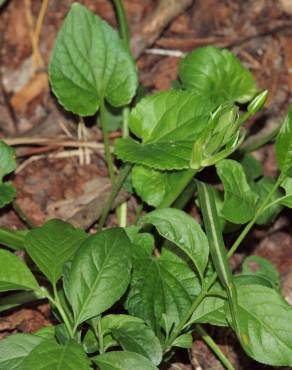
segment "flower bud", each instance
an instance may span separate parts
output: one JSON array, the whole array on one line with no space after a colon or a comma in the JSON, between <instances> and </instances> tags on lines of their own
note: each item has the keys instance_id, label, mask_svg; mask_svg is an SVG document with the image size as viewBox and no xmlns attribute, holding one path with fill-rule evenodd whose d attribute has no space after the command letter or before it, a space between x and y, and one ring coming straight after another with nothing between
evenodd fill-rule
<instances>
[{"instance_id":1,"label":"flower bud","mask_svg":"<svg viewBox=\"0 0 292 370\"><path fill-rule=\"evenodd\" d=\"M212 113L205 129L194 143L190 165L191 168L197 169L201 168L203 163L207 161L226 146L238 131L239 126L238 113L238 107L231 103L227 103L220 106Z\"/></svg>"},{"instance_id":2,"label":"flower bud","mask_svg":"<svg viewBox=\"0 0 292 370\"><path fill-rule=\"evenodd\" d=\"M247 108L248 113L251 115L253 115L259 111L264 105L267 99L268 95L268 90L263 90L256 95L248 105Z\"/></svg>"}]
</instances>

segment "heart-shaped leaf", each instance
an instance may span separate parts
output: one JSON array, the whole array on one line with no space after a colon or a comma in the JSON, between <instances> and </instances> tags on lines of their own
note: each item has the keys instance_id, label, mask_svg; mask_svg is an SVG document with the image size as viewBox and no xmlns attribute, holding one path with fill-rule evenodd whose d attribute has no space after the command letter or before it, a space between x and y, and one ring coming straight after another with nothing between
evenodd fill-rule
<instances>
[{"instance_id":1,"label":"heart-shaped leaf","mask_svg":"<svg viewBox=\"0 0 292 370\"><path fill-rule=\"evenodd\" d=\"M26 234L24 244L25 242L25 249L36 264L53 285L55 285L63 273L63 266L66 261L70 260L82 243L87 237L86 233L83 230L75 228L70 224L60 220L54 219L47 222L42 226L32 230Z\"/></svg>"},{"instance_id":2,"label":"heart-shaped leaf","mask_svg":"<svg viewBox=\"0 0 292 370\"><path fill-rule=\"evenodd\" d=\"M72 306L75 324L77 326L84 321L101 313L112 306L124 293L129 283L131 267L131 243L125 232L122 228L113 228L98 233L88 238L83 244L76 254L69 272L69 278L64 281L66 285L65 289L68 299Z\"/></svg>"},{"instance_id":3,"label":"heart-shaped leaf","mask_svg":"<svg viewBox=\"0 0 292 370\"><path fill-rule=\"evenodd\" d=\"M193 90L196 94L209 97L213 101L217 103L218 105L226 101L232 101L242 103L246 103L252 99L256 92L256 86L252 74L245 68L242 65L238 58L232 53L226 49L219 49L213 46L199 48L186 56L179 64L179 76L185 88Z\"/></svg>"},{"instance_id":4,"label":"heart-shaped leaf","mask_svg":"<svg viewBox=\"0 0 292 370\"><path fill-rule=\"evenodd\" d=\"M141 143L132 139L121 139L116 141L115 152L120 159L134 163L148 166L157 169L162 170L185 169L189 167L193 144L199 134L205 127L208 122L209 115L216 107L216 105L203 96L196 96L191 92L178 90L176 91L162 92L143 98L131 112L129 119L129 126L132 132L143 141Z\"/></svg>"},{"instance_id":5,"label":"heart-shaped leaf","mask_svg":"<svg viewBox=\"0 0 292 370\"><path fill-rule=\"evenodd\" d=\"M137 78L135 65L130 55L126 50L116 31L104 21L79 3L74 3L71 8L58 35L49 66L49 75L52 88L60 103L68 110L82 116L93 115L99 107L101 99L106 99L112 106L120 106L128 104L132 99L136 91L137 85Z\"/></svg>"}]
</instances>

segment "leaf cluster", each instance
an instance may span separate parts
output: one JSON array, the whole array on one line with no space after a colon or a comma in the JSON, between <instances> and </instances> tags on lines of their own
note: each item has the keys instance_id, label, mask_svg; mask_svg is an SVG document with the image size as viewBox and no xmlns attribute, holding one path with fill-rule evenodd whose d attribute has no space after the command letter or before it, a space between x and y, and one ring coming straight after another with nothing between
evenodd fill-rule
<instances>
[{"instance_id":1,"label":"leaf cluster","mask_svg":"<svg viewBox=\"0 0 292 370\"><path fill-rule=\"evenodd\" d=\"M14 334L0 342L0 369L7 370L55 369L86 370L96 366L102 370L155 370L177 347L191 348L193 331L203 332L202 324L228 327L233 330L245 352L256 361L273 366L292 366L292 310L279 291L279 274L271 263L253 255L244 260L241 274L233 274L228 259L236 250L254 224L264 225L273 222L284 207L292 207L292 114L291 107L276 139L276 158L280 173L276 179L264 176L260 162L240 148L246 134L242 124L264 106L268 91L258 92L252 75L230 51L210 46L196 49L179 62L177 88L142 97L130 111L128 118L130 136L115 141L116 157L132 167L128 182L142 201L156 209L140 216L137 225L100 230L92 235L63 221L54 219L37 228L17 234L0 228L0 242L9 249L0 249L0 292L12 292L0 298L0 310L4 311L33 300L45 299L49 301L57 323L32 334ZM106 108L106 118L114 108L128 106L136 95L138 83L136 66L125 44L108 24L83 6L75 2L68 14L58 35L49 66L49 75L53 91L63 108L80 116L92 115ZM10 202L16 194L12 185L2 180L16 169L14 151L0 141L0 208ZM201 224L184 211L185 192L190 190L202 215ZM215 164L218 187L193 179L199 173ZM233 245L226 249L224 234L236 230L240 231ZM23 249L31 261L29 265L10 250ZM209 341L216 354L220 353L215 343ZM252 262L260 267L255 271L249 267ZM116 182L122 185L126 175Z\"/></svg>"}]
</instances>

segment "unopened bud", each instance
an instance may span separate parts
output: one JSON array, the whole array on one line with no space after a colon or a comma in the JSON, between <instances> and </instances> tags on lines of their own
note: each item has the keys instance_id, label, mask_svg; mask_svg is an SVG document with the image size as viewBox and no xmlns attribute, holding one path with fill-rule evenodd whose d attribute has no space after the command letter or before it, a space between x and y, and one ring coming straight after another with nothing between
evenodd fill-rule
<instances>
[{"instance_id":1,"label":"unopened bud","mask_svg":"<svg viewBox=\"0 0 292 370\"><path fill-rule=\"evenodd\" d=\"M259 111L264 105L267 99L268 95L268 90L264 90L260 92L259 92L248 105L247 107L247 111L248 111L250 115L253 115Z\"/></svg>"}]
</instances>

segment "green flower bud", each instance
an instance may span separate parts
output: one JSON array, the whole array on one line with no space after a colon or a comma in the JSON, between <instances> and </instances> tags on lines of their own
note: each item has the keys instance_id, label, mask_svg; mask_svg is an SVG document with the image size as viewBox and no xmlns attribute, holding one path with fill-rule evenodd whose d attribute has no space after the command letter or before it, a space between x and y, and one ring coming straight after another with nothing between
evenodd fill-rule
<instances>
[{"instance_id":1,"label":"green flower bud","mask_svg":"<svg viewBox=\"0 0 292 370\"><path fill-rule=\"evenodd\" d=\"M268 90L263 90L256 95L248 105L247 108L248 113L251 115L253 115L259 111L264 105L267 99L268 95Z\"/></svg>"},{"instance_id":2,"label":"green flower bud","mask_svg":"<svg viewBox=\"0 0 292 370\"><path fill-rule=\"evenodd\" d=\"M194 144L190 163L190 167L196 169L203 167L203 162L205 165L207 161L217 153L223 149L228 145L230 141L234 140L234 136L238 134L239 122L238 107L231 103L227 103L220 106L212 113L205 129L198 138Z\"/></svg>"}]
</instances>

